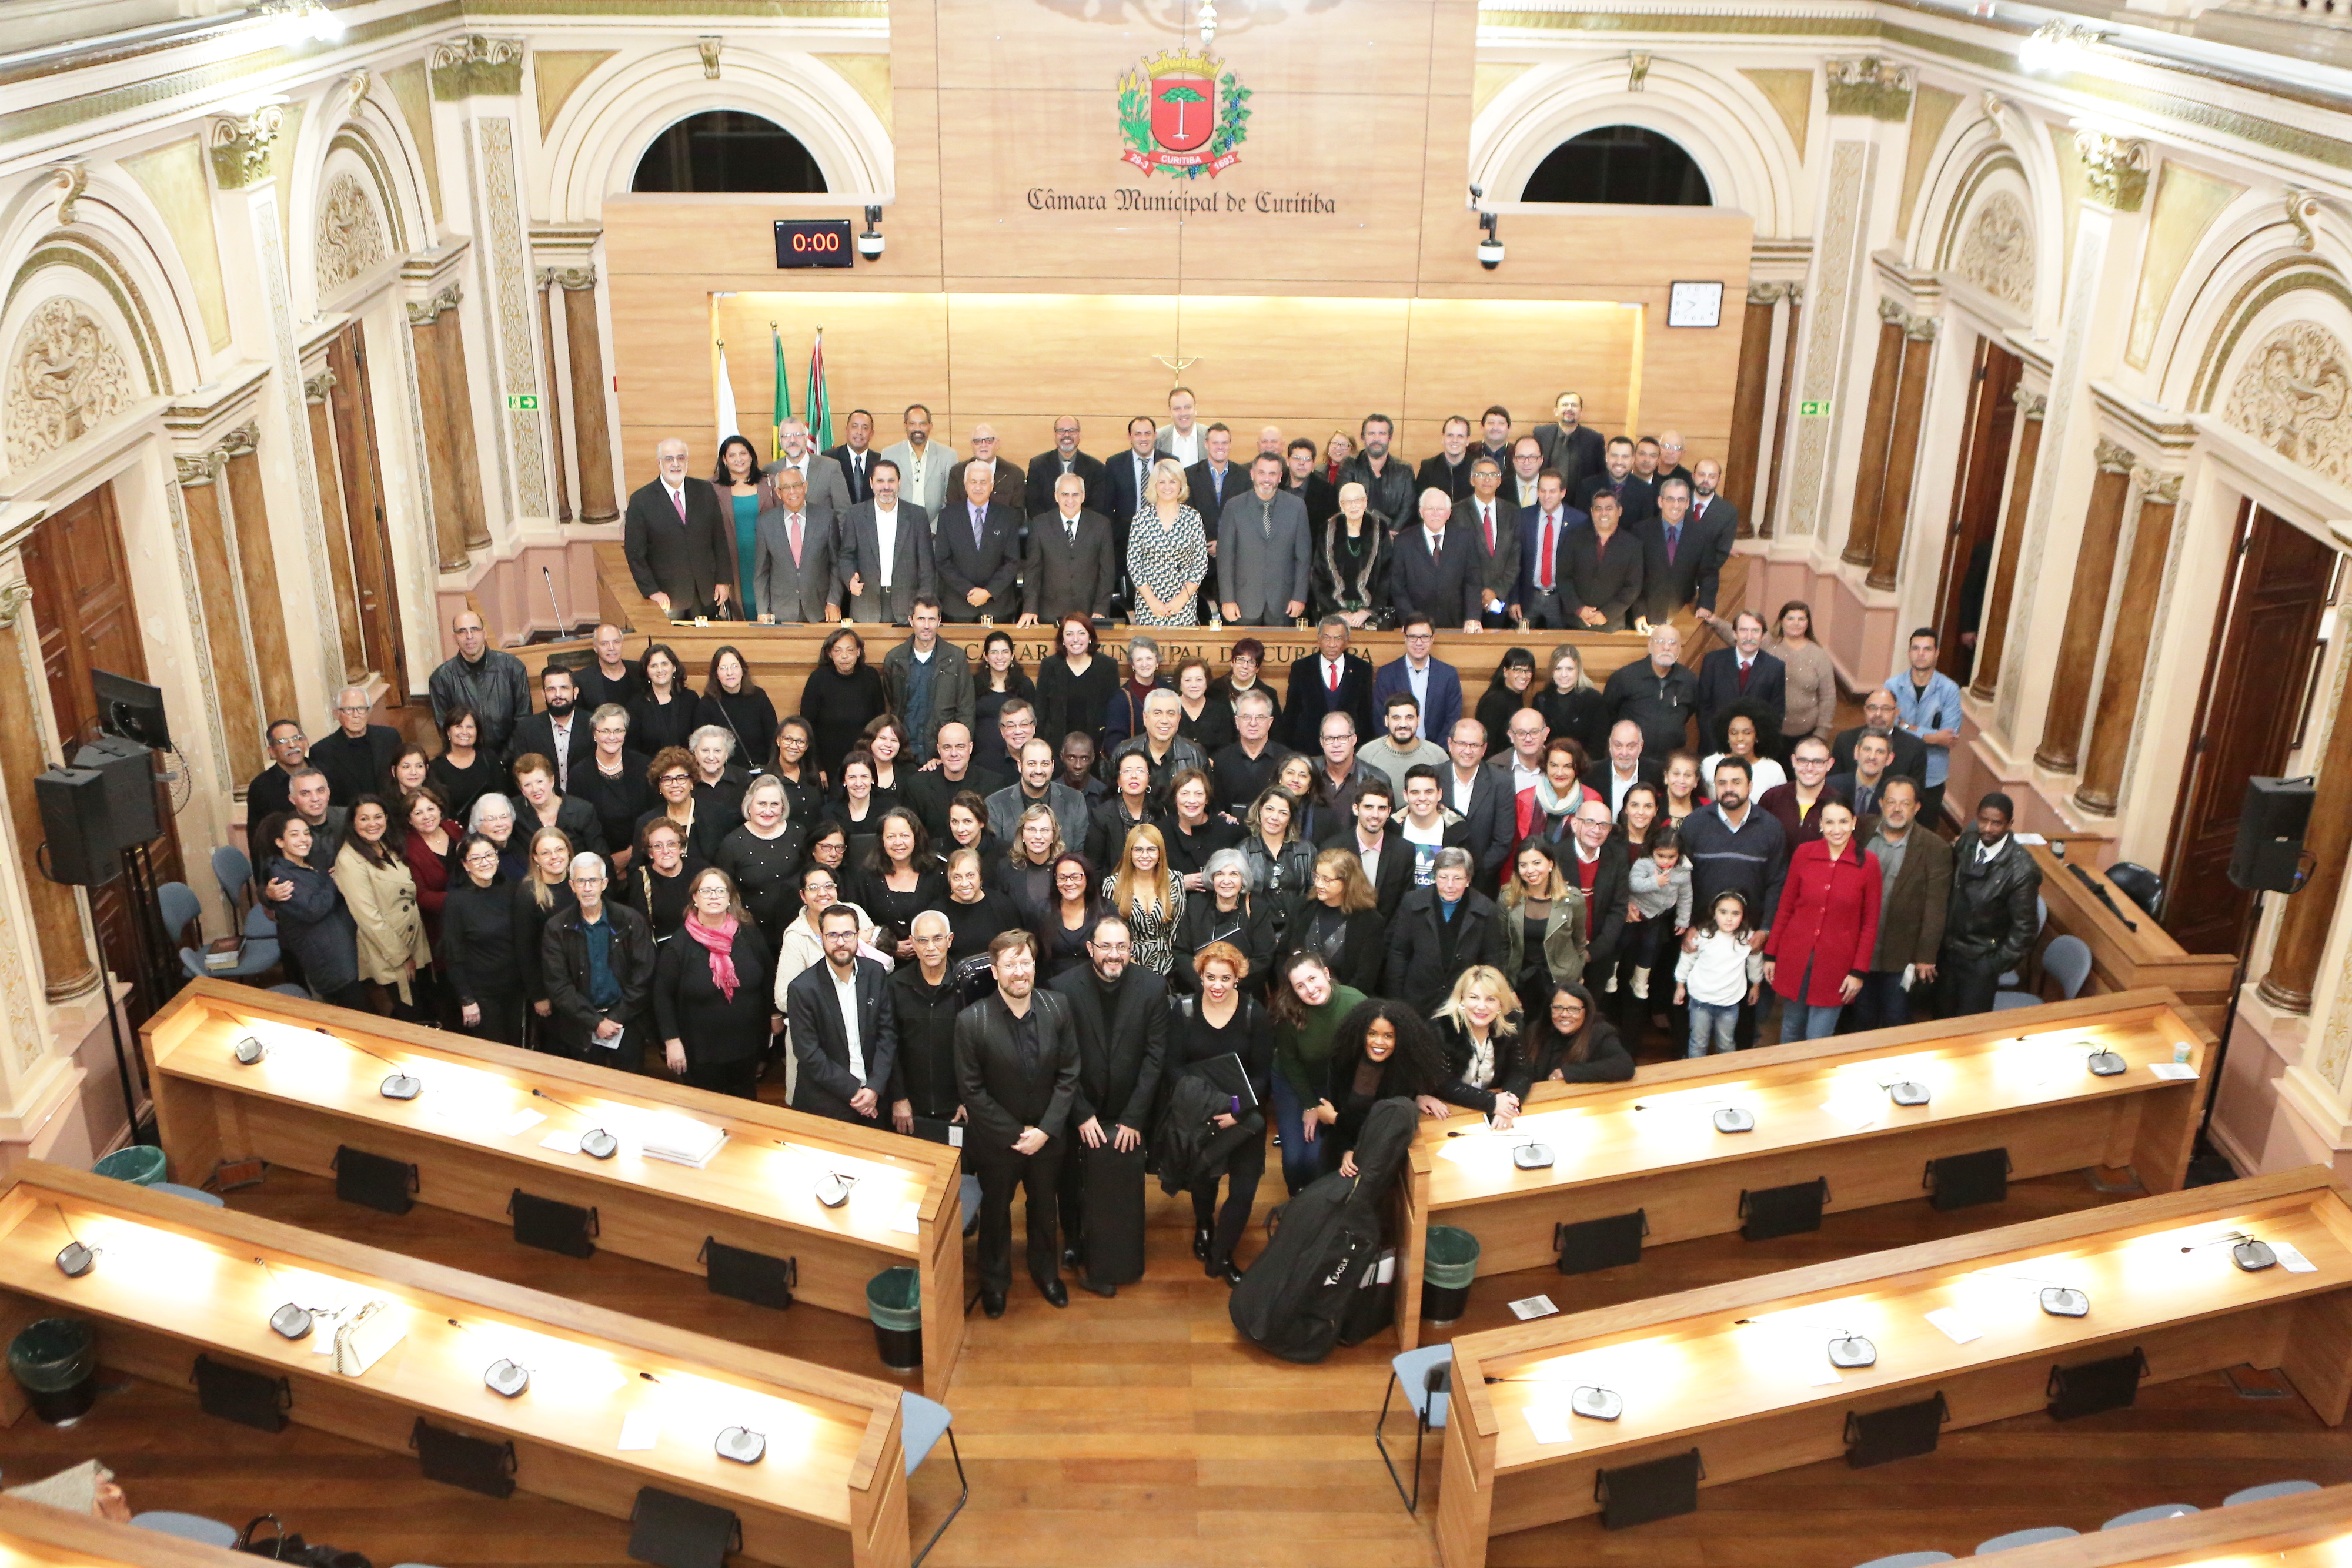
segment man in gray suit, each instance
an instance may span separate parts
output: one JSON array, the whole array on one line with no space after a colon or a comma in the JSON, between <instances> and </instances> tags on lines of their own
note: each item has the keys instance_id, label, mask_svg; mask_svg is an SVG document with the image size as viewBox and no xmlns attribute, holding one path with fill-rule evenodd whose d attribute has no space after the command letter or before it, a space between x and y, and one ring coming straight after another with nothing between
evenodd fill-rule
<instances>
[{"instance_id":1,"label":"man in gray suit","mask_svg":"<svg viewBox=\"0 0 2352 1568\"><path fill-rule=\"evenodd\" d=\"M844 473L836 460L814 451L805 422L794 417L784 422L780 433L783 452L767 472L772 482L787 468L799 472L804 479L808 504L835 517L846 512L853 502Z\"/></svg>"},{"instance_id":2,"label":"man in gray suit","mask_svg":"<svg viewBox=\"0 0 2352 1568\"><path fill-rule=\"evenodd\" d=\"M1309 529L1304 503L1296 493L1282 487L1283 461L1276 454L1260 453L1251 461L1251 490L1227 501L1216 526L1223 622L1228 624L1273 626L1289 623L1304 613L1308 593Z\"/></svg>"},{"instance_id":3,"label":"man in gray suit","mask_svg":"<svg viewBox=\"0 0 2352 1568\"><path fill-rule=\"evenodd\" d=\"M779 504L761 512L757 524L753 587L761 623L837 622L841 615L836 571L838 511L808 502L806 482L799 470L785 466L773 476Z\"/></svg>"},{"instance_id":4,"label":"man in gray suit","mask_svg":"<svg viewBox=\"0 0 2352 1568\"><path fill-rule=\"evenodd\" d=\"M927 520L935 517L949 494L949 474L958 459L953 448L930 441L931 414L924 404L908 405L903 416L907 438L888 447L881 455L898 465L901 490L907 502L921 509Z\"/></svg>"},{"instance_id":5,"label":"man in gray suit","mask_svg":"<svg viewBox=\"0 0 2352 1568\"><path fill-rule=\"evenodd\" d=\"M1057 622L1072 612L1108 618L1110 598L1118 581L1110 523L1083 505L1087 482L1076 471L1061 475L1054 484L1055 506L1031 518L1024 579L1022 627Z\"/></svg>"},{"instance_id":6,"label":"man in gray suit","mask_svg":"<svg viewBox=\"0 0 2352 1568\"><path fill-rule=\"evenodd\" d=\"M873 499L852 507L844 517L835 579L849 593L853 613L858 621L908 624L916 596L937 594L930 515L923 507L899 499L900 473L893 460L885 456L872 465Z\"/></svg>"}]
</instances>

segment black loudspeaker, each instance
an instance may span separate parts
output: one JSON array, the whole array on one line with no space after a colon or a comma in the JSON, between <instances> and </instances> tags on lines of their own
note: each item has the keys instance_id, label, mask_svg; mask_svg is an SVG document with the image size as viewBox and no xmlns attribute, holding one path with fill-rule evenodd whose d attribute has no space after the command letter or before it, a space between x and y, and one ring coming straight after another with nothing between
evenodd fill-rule
<instances>
[{"instance_id":1,"label":"black loudspeaker","mask_svg":"<svg viewBox=\"0 0 2352 1568\"><path fill-rule=\"evenodd\" d=\"M2240 888L2263 892L2293 893L2302 883L2299 864L2315 792L2312 778L2284 779L2256 776L2249 779L2242 805L2241 824L2228 872L2230 881Z\"/></svg>"},{"instance_id":2,"label":"black loudspeaker","mask_svg":"<svg viewBox=\"0 0 2352 1568\"><path fill-rule=\"evenodd\" d=\"M35 785L47 849L47 874L54 883L92 887L111 882L120 875L119 841L113 830L104 774L90 769L52 768L36 778Z\"/></svg>"},{"instance_id":3,"label":"black loudspeaker","mask_svg":"<svg viewBox=\"0 0 2352 1568\"><path fill-rule=\"evenodd\" d=\"M149 842L162 831L155 808L155 783L151 750L136 742L115 736L104 736L80 748L72 758L73 768L98 771L105 777L109 810L117 849Z\"/></svg>"}]
</instances>

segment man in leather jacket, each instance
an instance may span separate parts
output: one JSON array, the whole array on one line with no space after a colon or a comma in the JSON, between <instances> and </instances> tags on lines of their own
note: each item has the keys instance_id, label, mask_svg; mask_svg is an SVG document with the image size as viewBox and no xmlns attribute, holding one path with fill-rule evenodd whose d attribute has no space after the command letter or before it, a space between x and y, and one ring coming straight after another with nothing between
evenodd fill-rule
<instances>
[{"instance_id":1,"label":"man in leather jacket","mask_svg":"<svg viewBox=\"0 0 2352 1568\"><path fill-rule=\"evenodd\" d=\"M2036 901L2041 872L2011 831L2015 809L2010 796L1995 791L1981 798L1972 831L1957 842L1940 968L1940 1010L1948 1017L1991 1010L1999 977L2021 963L2037 934Z\"/></svg>"}]
</instances>

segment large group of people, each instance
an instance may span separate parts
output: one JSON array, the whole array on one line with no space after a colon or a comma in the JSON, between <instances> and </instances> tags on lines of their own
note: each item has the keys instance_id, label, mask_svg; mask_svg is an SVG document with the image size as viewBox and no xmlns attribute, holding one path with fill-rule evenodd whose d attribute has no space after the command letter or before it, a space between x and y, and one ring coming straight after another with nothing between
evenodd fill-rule
<instances>
[{"instance_id":1,"label":"large group of people","mask_svg":"<svg viewBox=\"0 0 2352 1568\"><path fill-rule=\"evenodd\" d=\"M1108 1295L1129 1255L1088 1204L1118 1161L1193 1193L1199 1260L1229 1281L1272 1140L1289 1191L1350 1163L1370 1106L1395 1095L1509 1124L1538 1082L1623 1079L1654 1034L1690 1056L1751 1044L1778 998L1780 1040L1906 1021L1917 1008L1980 1011L2033 936L2035 873L2000 795L1986 796L1957 848L1933 831L1959 705L1927 631L1844 732L1807 605L1713 621L1727 642L1688 668L1668 601L1612 598L1592 616L1582 564L1635 559L1654 525L1681 529L1680 478L1620 464L1623 449L1574 425L1571 397L1552 431L1524 438L1538 498L1577 493L1584 534L1529 581L1571 607L1564 626L1646 625L1646 656L1596 681L1573 642L1537 657L1515 642L1481 689L1434 649L1487 613L1479 473L1509 425L1490 410L1478 453L1456 440L1408 481L1377 420L1339 476L1310 466L1337 501L1320 566L1290 589L1264 575L1275 517L1304 515L1269 459L1219 512L1225 601L1280 622L1313 601L1326 612L1279 693L1256 638L1239 637L1222 673L1131 632L1122 659L1098 643L1097 612L1113 589L1091 499L1120 493L1121 462L1080 461L1075 420L1024 476L979 435L973 458L951 465L910 410L908 449L813 452L800 440L766 473L729 444L736 546L704 556L712 580L671 592L668 608L781 604L779 549L831 630L794 702L764 690L734 644L692 671L661 641L631 658L620 628L600 626L585 664L529 673L461 612L453 655L431 678L437 755L371 721L365 691L340 694L335 734L311 743L290 720L269 727L270 766L248 790L259 899L277 919L289 971L320 998L738 1096L775 1074L797 1110L961 1143L982 1185L980 1277L988 1311L1002 1312L1011 1276L1011 1194L1028 1191L1028 1272L1057 1305L1063 1269ZM1179 422L1138 448L1129 485L1159 482L1173 515L1131 515L1139 622L1188 621L1199 582L1148 560L1156 527L1207 548L1172 434L1187 430L1222 485L1226 433ZM1055 626L1051 653L1024 670L1007 628L987 629L977 663L940 633L1019 592ZM1419 536L1391 536L1389 505L1464 470L1473 520L1425 507ZM887 517L894 463L968 497L940 513L936 550L919 511ZM1437 609L1420 587L1452 533L1483 564ZM1031 530L1022 567L992 551L1038 495L1079 504ZM1376 668L1349 645L1374 610L1402 632L1402 655ZM865 599L903 603L905 632L873 656ZM807 498L873 487L839 528ZM1493 590L1506 622L1529 610L1526 580ZM1713 548L1701 536L1665 534L1669 559ZM703 511L688 485L667 528ZM1056 606L1049 586L1083 578L1087 589Z\"/></svg>"}]
</instances>

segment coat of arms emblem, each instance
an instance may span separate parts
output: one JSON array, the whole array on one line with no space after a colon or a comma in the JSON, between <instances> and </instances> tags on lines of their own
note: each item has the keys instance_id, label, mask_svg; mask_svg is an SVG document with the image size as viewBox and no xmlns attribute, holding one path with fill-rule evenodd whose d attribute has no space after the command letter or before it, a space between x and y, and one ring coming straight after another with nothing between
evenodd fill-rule
<instances>
[{"instance_id":1,"label":"coat of arms emblem","mask_svg":"<svg viewBox=\"0 0 2352 1568\"><path fill-rule=\"evenodd\" d=\"M1238 161L1238 145L1246 138L1250 93L1220 59L1198 49L1179 49L1145 57L1119 79L1118 112L1126 148L1122 160L1149 173L1160 170L1188 180L1204 172L1213 176Z\"/></svg>"}]
</instances>

